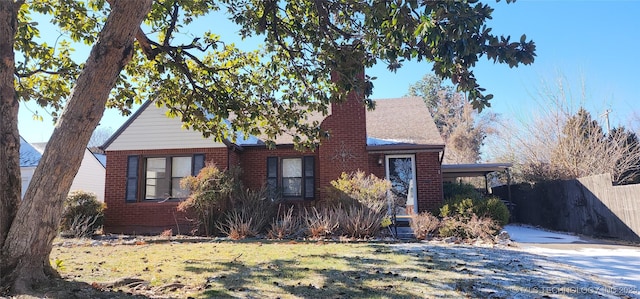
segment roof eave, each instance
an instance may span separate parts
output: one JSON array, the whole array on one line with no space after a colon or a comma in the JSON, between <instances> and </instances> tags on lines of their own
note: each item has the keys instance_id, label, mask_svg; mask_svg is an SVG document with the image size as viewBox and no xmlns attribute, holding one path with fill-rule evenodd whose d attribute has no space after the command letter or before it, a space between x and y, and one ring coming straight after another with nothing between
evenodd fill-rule
<instances>
[{"instance_id":1,"label":"roof eave","mask_svg":"<svg viewBox=\"0 0 640 299\"><path fill-rule=\"evenodd\" d=\"M402 151L425 152L440 152L444 151L444 144L391 144L389 145L370 145L366 146L366 150L370 153L381 153Z\"/></svg>"}]
</instances>

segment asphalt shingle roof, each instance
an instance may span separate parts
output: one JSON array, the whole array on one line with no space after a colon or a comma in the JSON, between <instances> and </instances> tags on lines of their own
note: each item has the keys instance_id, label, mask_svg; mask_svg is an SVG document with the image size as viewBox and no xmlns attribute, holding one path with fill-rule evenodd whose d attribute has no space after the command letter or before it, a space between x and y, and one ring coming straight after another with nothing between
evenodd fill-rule
<instances>
[{"instance_id":1,"label":"asphalt shingle roof","mask_svg":"<svg viewBox=\"0 0 640 299\"><path fill-rule=\"evenodd\" d=\"M41 153L29 143L20 136L20 167L33 167L37 166L41 158Z\"/></svg>"},{"instance_id":2,"label":"asphalt shingle roof","mask_svg":"<svg viewBox=\"0 0 640 299\"><path fill-rule=\"evenodd\" d=\"M402 97L404 98L380 99L375 101L376 105L376 109L366 112L368 145L399 144L434 145L444 145L444 143L426 105L420 97Z\"/></svg>"}]
</instances>

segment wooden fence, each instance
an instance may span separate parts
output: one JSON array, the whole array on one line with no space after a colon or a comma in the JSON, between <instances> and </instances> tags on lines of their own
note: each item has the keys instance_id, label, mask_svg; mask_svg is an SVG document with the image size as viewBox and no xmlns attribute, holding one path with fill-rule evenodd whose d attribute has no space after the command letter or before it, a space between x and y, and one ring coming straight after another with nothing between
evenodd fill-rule
<instances>
[{"instance_id":1,"label":"wooden fence","mask_svg":"<svg viewBox=\"0 0 640 299\"><path fill-rule=\"evenodd\" d=\"M541 226L554 230L567 231L591 236L615 238L635 242L640 242L640 184L619 186L612 186L610 175L606 174L581 178L574 180L544 182L533 185L523 184L511 186L512 194L512 200L515 204L513 215L516 222ZM494 192L506 199L507 191L506 187L494 188Z\"/></svg>"}]
</instances>

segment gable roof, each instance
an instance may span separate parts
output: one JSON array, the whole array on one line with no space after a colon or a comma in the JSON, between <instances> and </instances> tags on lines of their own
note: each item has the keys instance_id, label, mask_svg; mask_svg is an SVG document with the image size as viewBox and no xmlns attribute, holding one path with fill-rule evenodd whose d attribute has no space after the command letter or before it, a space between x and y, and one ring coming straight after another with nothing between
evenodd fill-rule
<instances>
[{"instance_id":1,"label":"gable roof","mask_svg":"<svg viewBox=\"0 0 640 299\"><path fill-rule=\"evenodd\" d=\"M41 153L33 146L29 143L20 135L20 167L33 167L37 166L41 158Z\"/></svg>"},{"instance_id":2,"label":"gable roof","mask_svg":"<svg viewBox=\"0 0 640 299\"><path fill-rule=\"evenodd\" d=\"M206 138L199 132L183 129L181 120L178 118L171 118L166 116L167 108L163 106L159 107L152 105L153 101L146 101L141 106L100 148L104 150L141 150L164 149L196 148L215 147L226 147L230 145L226 140L222 142L217 142L212 138Z\"/></svg>"},{"instance_id":3,"label":"gable roof","mask_svg":"<svg viewBox=\"0 0 640 299\"><path fill-rule=\"evenodd\" d=\"M444 143L426 105L420 97L403 97L401 98L383 99L375 100L376 108L366 112L367 146L374 147L413 146L436 148L444 148ZM152 101L146 101L100 148L105 150L109 147L129 129L137 119L151 107ZM264 146L265 136L245 135L238 131L235 145L240 147L245 146ZM279 145L288 145L293 144L293 132L288 132L292 134L284 134L276 137L275 143ZM322 122L331 113L331 109L326 116L319 112L309 113L305 122L310 123L314 121ZM176 127L181 127L180 119L164 118L176 123ZM211 144L199 144L203 146L213 146L219 143L201 138ZM190 145L183 141L179 141L178 148ZM197 132L182 130L182 133L191 134L201 134ZM227 146L234 145L228 139L222 142ZM130 136L135 139L135 143L139 145L144 143ZM136 149L150 149L143 145ZM141 128L137 128L136 133L142 133ZM162 137L166 137L166 132L162 132ZM121 150L120 147L114 150Z\"/></svg>"},{"instance_id":4,"label":"gable roof","mask_svg":"<svg viewBox=\"0 0 640 299\"><path fill-rule=\"evenodd\" d=\"M381 99L375 101L375 109L366 112L367 145L371 146L392 145L421 145L444 146L444 142L434 122L426 105L420 97L401 97L403 98Z\"/></svg>"},{"instance_id":5,"label":"gable roof","mask_svg":"<svg viewBox=\"0 0 640 299\"><path fill-rule=\"evenodd\" d=\"M85 151L88 151L96 160L103 168L106 168L106 155L96 154L92 152L89 148L86 148ZM32 143L33 148L37 151L42 155L47 146L48 142L38 142L36 143ZM99 156L101 155L102 157Z\"/></svg>"}]
</instances>

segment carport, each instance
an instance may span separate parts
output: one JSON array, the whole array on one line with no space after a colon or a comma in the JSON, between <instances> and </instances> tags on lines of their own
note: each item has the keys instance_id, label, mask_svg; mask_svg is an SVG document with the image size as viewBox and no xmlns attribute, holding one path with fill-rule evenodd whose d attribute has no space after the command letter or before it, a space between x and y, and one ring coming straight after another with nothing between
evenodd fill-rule
<instances>
[{"instance_id":1,"label":"carport","mask_svg":"<svg viewBox=\"0 0 640 299\"><path fill-rule=\"evenodd\" d=\"M511 192L510 188L511 180L509 169L513 165L510 163L480 163L476 164L442 164L442 174L443 182L455 182L457 178L466 177L484 177L485 187L486 192L489 193L488 182L488 174L495 172L505 172L507 176L508 192L508 201L511 202Z\"/></svg>"}]
</instances>

